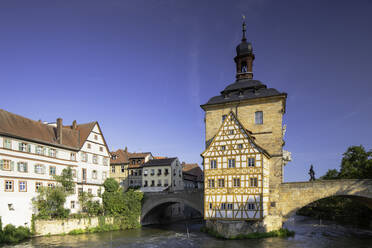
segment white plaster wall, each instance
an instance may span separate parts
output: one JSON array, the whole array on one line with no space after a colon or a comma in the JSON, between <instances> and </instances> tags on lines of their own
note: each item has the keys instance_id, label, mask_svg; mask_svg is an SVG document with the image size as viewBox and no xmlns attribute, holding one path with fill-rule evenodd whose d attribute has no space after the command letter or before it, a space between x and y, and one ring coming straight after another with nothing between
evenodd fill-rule
<instances>
[{"instance_id":1,"label":"white plaster wall","mask_svg":"<svg viewBox=\"0 0 372 248\"><path fill-rule=\"evenodd\" d=\"M4 225L11 223L15 225L30 225L33 209L31 201L37 194L35 186L35 182L42 182L44 187L49 183L57 183L49 173L49 166L56 166L56 174L60 174L63 169L69 166L77 171L75 194L70 196L66 199L65 207L70 208L71 201L75 201L75 209L71 209L72 214L79 210L78 201L78 189L83 188L87 193L90 189L96 200L101 200L97 196L98 189L101 188L103 194L103 189L102 185L105 179L103 176L105 171L107 178L109 175L109 152L104 143L103 136L96 125L93 130L95 133L91 132L81 151L87 151L89 158L87 162L81 162L81 152L77 152L76 161L71 161L70 158L71 151L66 149L57 148L40 144L41 146L54 148L58 151L56 158L35 154L36 142L25 142L32 145L31 153L18 151L18 143L23 141L11 138L12 142L12 150L4 149L4 137L0 136L0 160L4 159L14 161L14 167L12 171L0 170L0 215ZM28 172L19 172L17 169L17 162L27 162L28 166ZM5 192L5 180L13 180L14 192ZM35 173L34 164L43 164L45 168L45 173L41 174ZM19 192L18 181L27 181L27 192ZM83 185L82 181L82 170L84 167L87 172L87 180ZM94 164L92 158L94 153L99 155L98 164ZM97 179L92 178L93 170L97 170ZM108 159L107 165L103 165L103 156ZM91 149L88 149L86 143L91 141ZM12 204L13 210L9 209L8 204ZM103 151L98 150L101 145L103 147ZM93 136L97 134L97 141Z\"/></svg>"}]
</instances>

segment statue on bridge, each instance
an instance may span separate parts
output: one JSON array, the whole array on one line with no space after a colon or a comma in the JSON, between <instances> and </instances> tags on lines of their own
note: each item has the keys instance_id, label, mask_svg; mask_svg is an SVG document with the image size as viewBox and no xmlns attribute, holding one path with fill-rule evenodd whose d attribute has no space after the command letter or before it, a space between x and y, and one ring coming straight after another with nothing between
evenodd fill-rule
<instances>
[{"instance_id":1,"label":"statue on bridge","mask_svg":"<svg viewBox=\"0 0 372 248\"><path fill-rule=\"evenodd\" d=\"M310 169L308 174L310 175L310 180L308 181L315 181L315 173L313 169L313 165L311 165Z\"/></svg>"}]
</instances>

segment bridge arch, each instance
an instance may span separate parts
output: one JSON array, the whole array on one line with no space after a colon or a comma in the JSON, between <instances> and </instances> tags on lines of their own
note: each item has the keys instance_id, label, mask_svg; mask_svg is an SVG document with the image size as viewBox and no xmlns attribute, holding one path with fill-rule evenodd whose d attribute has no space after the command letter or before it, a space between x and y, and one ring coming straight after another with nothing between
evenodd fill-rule
<instances>
[{"instance_id":1,"label":"bridge arch","mask_svg":"<svg viewBox=\"0 0 372 248\"><path fill-rule=\"evenodd\" d=\"M368 179L359 180L355 179L346 179L342 180L320 180L309 182L302 182L284 183L280 185L280 198L279 207L282 216L286 219L293 215L301 208L313 202L326 198L334 196L340 196L352 198L372 209L372 180Z\"/></svg>"},{"instance_id":2,"label":"bridge arch","mask_svg":"<svg viewBox=\"0 0 372 248\"><path fill-rule=\"evenodd\" d=\"M141 222L142 223L146 216L154 209L161 206L165 206L170 205L175 203L179 203L184 204L198 211L202 216L203 214L204 203L203 196L203 190L194 190L190 191L185 191L167 192L145 193L144 201L142 205Z\"/></svg>"}]
</instances>

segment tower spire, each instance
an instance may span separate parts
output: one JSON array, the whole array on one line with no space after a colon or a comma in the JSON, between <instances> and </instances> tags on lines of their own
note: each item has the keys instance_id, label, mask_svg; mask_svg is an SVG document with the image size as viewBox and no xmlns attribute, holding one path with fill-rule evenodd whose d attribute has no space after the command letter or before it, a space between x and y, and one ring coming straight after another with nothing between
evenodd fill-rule
<instances>
[{"instance_id":1,"label":"tower spire","mask_svg":"<svg viewBox=\"0 0 372 248\"><path fill-rule=\"evenodd\" d=\"M242 33L243 33L242 37L242 41L245 42L246 40L246 26L245 19L245 15L242 15L243 22L242 25Z\"/></svg>"}]
</instances>

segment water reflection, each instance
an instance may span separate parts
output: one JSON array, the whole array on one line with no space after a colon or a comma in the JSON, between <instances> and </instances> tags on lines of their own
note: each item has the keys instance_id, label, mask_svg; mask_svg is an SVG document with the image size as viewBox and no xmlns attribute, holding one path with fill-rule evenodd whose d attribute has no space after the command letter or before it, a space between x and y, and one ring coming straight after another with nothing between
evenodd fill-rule
<instances>
[{"instance_id":1,"label":"water reflection","mask_svg":"<svg viewBox=\"0 0 372 248\"><path fill-rule=\"evenodd\" d=\"M169 225L144 227L140 229L114 232L91 234L71 236L71 235L62 236L40 237L15 246L20 247L38 248L45 247L87 247L92 248L111 247L120 248L124 247L147 248L167 247L172 248L202 247L203 248L238 248L247 247L262 248L275 247L279 248L290 247L312 248L339 247L351 247L372 248L372 231L363 231L363 230L340 226L330 222L319 225L318 221L303 217L298 216L284 224L287 228L296 232L295 237L287 238L271 238L255 240L235 240L231 241L221 240L210 237L205 234L200 232L201 223L189 223L188 226L190 234L189 239L186 230L186 223L180 223Z\"/></svg>"}]
</instances>

